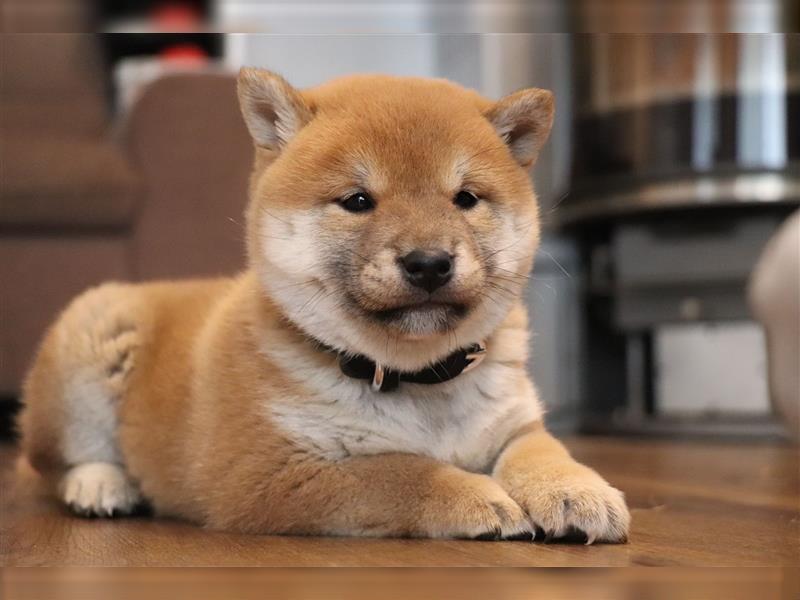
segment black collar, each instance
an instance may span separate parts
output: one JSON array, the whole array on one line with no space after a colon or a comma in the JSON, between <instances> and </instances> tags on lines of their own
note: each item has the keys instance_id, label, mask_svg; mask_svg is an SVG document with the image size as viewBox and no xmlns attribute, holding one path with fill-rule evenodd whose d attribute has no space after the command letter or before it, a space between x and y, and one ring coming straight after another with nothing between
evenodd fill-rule
<instances>
[{"instance_id":1,"label":"black collar","mask_svg":"<svg viewBox=\"0 0 800 600\"><path fill-rule=\"evenodd\" d=\"M340 368L343 374L352 378L371 381L373 391L388 392L397 389L401 381L422 384L436 384L446 382L471 369L478 365L485 356L486 350L484 345L476 343L452 353L444 359L416 372L407 372L397 371L387 368L363 355L352 355L343 353L318 342L321 347L338 355Z\"/></svg>"}]
</instances>

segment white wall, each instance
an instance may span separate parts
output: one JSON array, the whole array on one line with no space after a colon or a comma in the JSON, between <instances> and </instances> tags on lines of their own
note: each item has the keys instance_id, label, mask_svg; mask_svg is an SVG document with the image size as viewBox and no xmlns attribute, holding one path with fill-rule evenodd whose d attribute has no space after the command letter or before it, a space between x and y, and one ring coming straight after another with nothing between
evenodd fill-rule
<instances>
[{"instance_id":1,"label":"white wall","mask_svg":"<svg viewBox=\"0 0 800 600\"><path fill-rule=\"evenodd\" d=\"M294 86L305 87L315 85L337 76L359 72L378 72L401 75L434 76L436 72L436 37L431 35L384 35L230 34L226 41L226 63L237 68L242 65L263 67L282 73Z\"/></svg>"}]
</instances>

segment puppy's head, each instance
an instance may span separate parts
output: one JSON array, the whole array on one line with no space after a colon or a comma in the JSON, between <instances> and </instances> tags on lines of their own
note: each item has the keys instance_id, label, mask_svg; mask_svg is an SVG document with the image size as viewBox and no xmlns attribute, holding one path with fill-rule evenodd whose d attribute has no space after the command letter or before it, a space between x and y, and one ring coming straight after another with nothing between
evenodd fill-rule
<instances>
[{"instance_id":1,"label":"puppy's head","mask_svg":"<svg viewBox=\"0 0 800 600\"><path fill-rule=\"evenodd\" d=\"M397 369L417 369L467 344L483 339L497 327L521 294L539 237L537 205L527 172L548 135L554 115L551 93L537 89L523 90L494 103L447 81L363 75L341 79L313 89L298 92L279 76L257 69L242 69L238 80L242 112L257 148L248 216L248 252L266 290L293 322L310 335L340 350L364 354Z\"/></svg>"}]
</instances>

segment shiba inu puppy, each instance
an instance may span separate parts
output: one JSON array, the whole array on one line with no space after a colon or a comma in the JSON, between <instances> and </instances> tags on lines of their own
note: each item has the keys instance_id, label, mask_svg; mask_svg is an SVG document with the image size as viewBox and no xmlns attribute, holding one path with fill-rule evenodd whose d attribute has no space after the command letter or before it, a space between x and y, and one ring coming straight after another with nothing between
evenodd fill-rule
<instances>
[{"instance_id":1,"label":"shiba inu puppy","mask_svg":"<svg viewBox=\"0 0 800 600\"><path fill-rule=\"evenodd\" d=\"M244 68L239 75L239 103L257 149L247 216L248 267L233 279L141 284L110 283L87 291L69 305L47 334L25 384L21 428L25 456L75 512L100 516L124 515L146 500L158 514L177 516L214 528L257 533L530 539L538 529L555 538L582 531L588 541L625 541L630 519L622 494L589 468L578 463L545 430L536 391L525 370L528 344L527 318L520 299L539 239L538 205L527 173L550 130L555 106L550 92L529 88L494 102L446 81L378 76L351 76L300 92L276 74Z\"/></svg>"}]
</instances>

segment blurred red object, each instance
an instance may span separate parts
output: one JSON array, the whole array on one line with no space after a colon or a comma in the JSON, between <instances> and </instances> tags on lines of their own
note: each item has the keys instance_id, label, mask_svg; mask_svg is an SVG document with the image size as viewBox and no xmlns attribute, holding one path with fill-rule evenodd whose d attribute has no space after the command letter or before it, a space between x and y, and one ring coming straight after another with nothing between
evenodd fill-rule
<instances>
[{"instance_id":1,"label":"blurred red object","mask_svg":"<svg viewBox=\"0 0 800 600\"><path fill-rule=\"evenodd\" d=\"M202 15L197 7L187 2L169 1L157 5L152 9L150 15L152 20L157 27L164 30L179 31L186 31L196 29L202 19Z\"/></svg>"},{"instance_id":2,"label":"blurred red object","mask_svg":"<svg viewBox=\"0 0 800 600\"><path fill-rule=\"evenodd\" d=\"M208 55L200 46L190 43L182 43L169 46L160 51L159 55L163 60L171 62L192 63L206 63L208 60Z\"/></svg>"}]
</instances>

